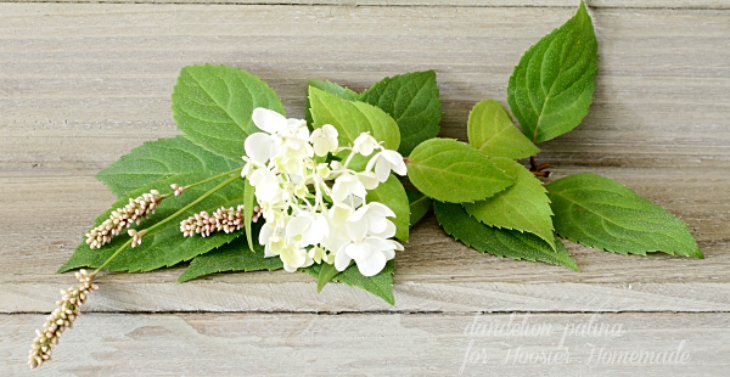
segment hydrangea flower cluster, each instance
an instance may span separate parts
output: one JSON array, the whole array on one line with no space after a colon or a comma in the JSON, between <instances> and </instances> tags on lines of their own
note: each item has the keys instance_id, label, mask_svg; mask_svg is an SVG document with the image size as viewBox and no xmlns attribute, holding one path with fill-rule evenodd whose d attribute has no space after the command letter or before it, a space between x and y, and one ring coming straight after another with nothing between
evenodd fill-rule
<instances>
[{"instance_id":1,"label":"hydrangea flower cluster","mask_svg":"<svg viewBox=\"0 0 730 377\"><path fill-rule=\"evenodd\" d=\"M265 222L260 231L258 242L265 247L265 257L280 257L288 272L317 263L333 264L338 271L343 271L354 261L363 276L374 276L404 247L393 239L397 228L390 219L396 216L389 207L381 203L366 201L367 192L387 180L392 171L403 176L408 172L402 156L396 151L386 149L367 132L358 136L352 146L339 146L337 129L329 124L310 132L304 120L287 118L271 110L258 108L253 111L253 122L262 132L252 134L245 140L246 164L241 173L252 185ZM351 162L358 155L370 157L363 172L350 169ZM345 162L335 159L325 162L330 154L344 156Z\"/></svg>"}]
</instances>

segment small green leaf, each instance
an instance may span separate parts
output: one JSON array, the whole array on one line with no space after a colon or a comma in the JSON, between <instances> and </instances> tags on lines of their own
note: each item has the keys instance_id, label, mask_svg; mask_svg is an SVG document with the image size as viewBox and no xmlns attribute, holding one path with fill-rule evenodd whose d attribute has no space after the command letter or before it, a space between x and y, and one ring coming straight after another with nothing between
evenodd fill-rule
<instances>
[{"instance_id":1,"label":"small green leaf","mask_svg":"<svg viewBox=\"0 0 730 377\"><path fill-rule=\"evenodd\" d=\"M408 159L408 176L415 187L429 197L440 201L458 203L480 200L490 197L514 184L514 179L498 168L485 156L473 148L461 142L451 139L429 139L415 148Z\"/></svg>"},{"instance_id":2,"label":"small green leaf","mask_svg":"<svg viewBox=\"0 0 730 377\"><path fill-rule=\"evenodd\" d=\"M324 286L340 273L334 266L330 264L325 263L321 265L318 277L317 292L320 293Z\"/></svg>"},{"instance_id":3,"label":"small green leaf","mask_svg":"<svg viewBox=\"0 0 730 377\"><path fill-rule=\"evenodd\" d=\"M181 71L172 95L172 110L179 129L193 142L218 155L238 160L244 154L243 143L249 134L261 132L251 119L254 108L261 107L269 109L285 114L284 108L276 94L267 84L255 76L243 70L231 67L206 64L184 67Z\"/></svg>"},{"instance_id":4,"label":"small green leaf","mask_svg":"<svg viewBox=\"0 0 730 377\"><path fill-rule=\"evenodd\" d=\"M232 207L241 202L242 180L229 184L173 220L166 223L151 233L144 236L141 245L134 248L127 248L110 263L107 268L114 271L148 271L171 266L212 250L228 243L244 233L240 231L227 234L217 233L209 237L184 237L180 231L180 222L195 213L205 210L211 212L222 206ZM120 234L111 243L99 249L91 249L82 241L70 259L60 268L59 273L82 267L98 267L130 238L127 234ZM209 190L221 183L222 179L188 189L179 197L172 196L163 200L153 215L138 226L134 225L133 229L145 229L173 214L193 200L201 196ZM136 197L153 189L168 191L171 183L186 185L200 181L213 176L209 173L199 172L167 177L147 185L130 193L128 197ZM113 204L112 208L97 218L93 225L97 226L107 219L114 208L120 208L128 203L126 196Z\"/></svg>"},{"instance_id":5,"label":"small green leaf","mask_svg":"<svg viewBox=\"0 0 730 377\"><path fill-rule=\"evenodd\" d=\"M391 174L386 182L381 183L373 190L368 191L366 199L369 202L378 202L387 206L396 214L396 218L389 219L396 225L396 237L402 241L407 242L409 237L410 211L409 201L403 186L397 178Z\"/></svg>"},{"instance_id":6,"label":"small green leaf","mask_svg":"<svg viewBox=\"0 0 730 377\"><path fill-rule=\"evenodd\" d=\"M466 245L484 253L489 253L501 257L506 257L514 259L536 261L563 266L579 272L577 264L570 256L566 248L559 240L555 239L556 251L541 239L529 233L521 233L515 230L499 229L488 226L471 217L460 205L435 202L435 212L439 222L447 233Z\"/></svg>"},{"instance_id":7,"label":"small green leaf","mask_svg":"<svg viewBox=\"0 0 730 377\"><path fill-rule=\"evenodd\" d=\"M508 100L511 110L521 125L525 135L535 143L546 141L561 135L575 128L588 113L589 106L593 100L597 67L597 43L591 19L582 0L576 15L559 28L544 37L525 52L510 78L508 88Z\"/></svg>"},{"instance_id":8,"label":"small green leaf","mask_svg":"<svg viewBox=\"0 0 730 377\"><path fill-rule=\"evenodd\" d=\"M529 171L520 164L506 157L500 157L491 159L494 164L516 179L515 184L504 191L482 201L464 204L464 207L470 215L487 225L499 228L510 229L532 233L546 241L552 248L556 247L550 202L547 196L546 191L541 182Z\"/></svg>"},{"instance_id":9,"label":"small green leaf","mask_svg":"<svg viewBox=\"0 0 730 377\"><path fill-rule=\"evenodd\" d=\"M196 145L183 136L146 142L142 145L131 150L129 154L123 156L117 161L98 173L96 177L108 186L117 197L121 197L131 191L167 176L172 175L206 171L214 173L222 173L243 166L243 161L239 159L235 160L220 157Z\"/></svg>"},{"instance_id":10,"label":"small green leaf","mask_svg":"<svg viewBox=\"0 0 730 377\"><path fill-rule=\"evenodd\" d=\"M244 208L244 225L246 233L246 237L249 248L252 252L254 249L252 234L252 220L255 201L254 194L255 194L255 190L248 180L249 179L244 179L244 188L243 192Z\"/></svg>"},{"instance_id":11,"label":"small green leaf","mask_svg":"<svg viewBox=\"0 0 730 377\"><path fill-rule=\"evenodd\" d=\"M363 132L369 132L376 140L384 142L384 146L388 149L397 150L400 143L400 133L394 120L387 114L378 108L365 103L348 101L313 87L309 87L309 94L314 128L319 128L326 124L331 124L337 129L339 142L341 146L353 145L355 139Z\"/></svg>"},{"instance_id":12,"label":"small green leaf","mask_svg":"<svg viewBox=\"0 0 730 377\"><path fill-rule=\"evenodd\" d=\"M410 208L410 226L414 225L422 219L428 212L431 209L433 201L428 197L421 193L411 188L406 187L405 189L409 200Z\"/></svg>"},{"instance_id":13,"label":"small green leaf","mask_svg":"<svg viewBox=\"0 0 730 377\"><path fill-rule=\"evenodd\" d=\"M496 100L486 100L478 103L469 114L468 125L468 137L470 145L489 157L508 157L514 159L520 159L536 155L540 151L531 141L524 136L514 124L511 117L505 108Z\"/></svg>"},{"instance_id":14,"label":"small green leaf","mask_svg":"<svg viewBox=\"0 0 730 377\"><path fill-rule=\"evenodd\" d=\"M391 259L380 273L371 277L366 277L361 275L355 263L342 272L334 277L332 281L345 283L349 286L359 288L369 292L378 297L381 298L390 304L395 306L395 302L392 290L393 284L392 278L394 271L394 261ZM319 276L321 265L315 264L301 270L316 278L320 277Z\"/></svg>"},{"instance_id":15,"label":"small green leaf","mask_svg":"<svg viewBox=\"0 0 730 377\"><path fill-rule=\"evenodd\" d=\"M253 254L244 239L239 237L227 245L225 245L218 249L195 257L189 266L177 280L180 283L194 279L201 276L222 272L233 271L242 271L246 272L253 271L266 270L271 271L284 268L280 258L276 257L266 258L264 256L263 246L256 244Z\"/></svg>"},{"instance_id":16,"label":"small green leaf","mask_svg":"<svg viewBox=\"0 0 730 377\"><path fill-rule=\"evenodd\" d=\"M308 86L313 87L347 100L351 101L355 101L359 100L360 95L357 93L347 88L331 82L329 80L323 81L314 79L308 81ZM306 109L306 119L308 124L311 125L313 124L313 119L311 115L310 104L309 98L307 98Z\"/></svg>"},{"instance_id":17,"label":"small green leaf","mask_svg":"<svg viewBox=\"0 0 730 377\"><path fill-rule=\"evenodd\" d=\"M686 224L661 207L642 198L618 182L593 174L579 174L556 180L546 186L555 215L554 220L555 229L560 236L589 247L624 254L643 254L660 251L668 254L704 258L695 240L691 235Z\"/></svg>"},{"instance_id":18,"label":"small green leaf","mask_svg":"<svg viewBox=\"0 0 730 377\"><path fill-rule=\"evenodd\" d=\"M394 118L400 128L401 142L398 151L404 156L408 156L417 145L426 140L437 136L440 130L439 123L443 115L439 98L439 93L434 70L419 72L413 72L386 78L376 83L360 96L360 100L379 107Z\"/></svg>"}]
</instances>

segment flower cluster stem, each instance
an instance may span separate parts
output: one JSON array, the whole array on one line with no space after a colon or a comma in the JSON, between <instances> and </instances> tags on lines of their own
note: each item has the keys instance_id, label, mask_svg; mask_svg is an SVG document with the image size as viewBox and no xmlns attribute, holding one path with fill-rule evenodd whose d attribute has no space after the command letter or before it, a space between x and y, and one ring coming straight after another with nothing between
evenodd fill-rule
<instances>
[{"instance_id":1,"label":"flower cluster stem","mask_svg":"<svg viewBox=\"0 0 730 377\"><path fill-rule=\"evenodd\" d=\"M168 222L173 220L218 191L229 184L240 178L241 176L237 175L229 178L199 197L194 201L190 203L173 214L148 228L139 232L144 232L148 234ZM111 263L113 259L117 257L121 252L131 245L133 240L129 239L116 251L98 268L91 275L92 277L97 275L102 270ZM238 172L239 168L233 171L228 172L223 175L210 178L205 181L199 182L193 185L198 185L226 175L229 175L235 172Z\"/></svg>"}]
</instances>

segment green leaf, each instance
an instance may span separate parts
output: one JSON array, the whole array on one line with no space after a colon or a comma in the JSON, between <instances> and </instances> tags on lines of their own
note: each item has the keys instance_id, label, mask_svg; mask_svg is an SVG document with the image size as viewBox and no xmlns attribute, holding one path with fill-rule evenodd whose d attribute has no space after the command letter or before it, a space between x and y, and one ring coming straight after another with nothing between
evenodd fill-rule
<instances>
[{"instance_id":1,"label":"green leaf","mask_svg":"<svg viewBox=\"0 0 730 377\"><path fill-rule=\"evenodd\" d=\"M318 277L317 292L320 293L324 286L340 273L333 265L325 263L321 265Z\"/></svg>"},{"instance_id":2,"label":"green leaf","mask_svg":"<svg viewBox=\"0 0 730 377\"><path fill-rule=\"evenodd\" d=\"M443 115L439 98L439 93L434 70L419 72L413 72L386 78L376 83L360 96L360 100L379 107L394 118L400 128L401 142L398 151L404 156L408 156L417 145L426 140L437 136L440 130L439 123Z\"/></svg>"},{"instance_id":3,"label":"green leaf","mask_svg":"<svg viewBox=\"0 0 730 377\"><path fill-rule=\"evenodd\" d=\"M546 186L555 214L554 221L555 229L560 236L589 247L624 254L637 254L644 255L648 252L662 251L668 254L704 258L695 240L691 235L686 224L662 208L638 196L631 190L619 183L604 177L592 174L579 174L556 180Z\"/></svg>"},{"instance_id":4,"label":"green leaf","mask_svg":"<svg viewBox=\"0 0 730 377\"><path fill-rule=\"evenodd\" d=\"M264 270L272 271L284 268L281 259L277 257L265 258L263 246L256 244L253 254L249 248L246 242L241 236L227 245L225 245L218 249L195 257L189 266L177 280L180 283L194 279L201 276L222 272L233 271L242 271L246 272Z\"/></svg>"},{"instance_id":5,"label":"green leaf","mask_svg":"<svg viewBox=\"0 0 730 377\"><path fill-rule=\"evenodd\" d=\"M308 81L308 86L316 88L339 97L346 100L353 101L359 100L360 95L356 92L332 82L313 79ZM307 98L306 109L306 120L309 125L313 125L313 119L311 115L310 104L309 98Z\"/></svg>"},{"instance_id":6,"label":"green leaf","mask_svg":"<svg viewBox=\"0 0 730 377\"><path fill-rule=\"evenodd\" d=\"M520 164L508 158L500 157L491 159L495 165L516 179L515 184L504 191L482 201L464 204L464 207L470 215L487 225L499 228L510 229L532 233L546 241L552 248L556 247L550 202L541 181L537 179L534 175Z\"/></svg>"},{"instance_id":7,"label":"green leaf","mask_svg":"<svg viewBox=\"0 0 730 377\"><path fill-rule=\"evenodd\" d=\"M418 222L427 214L431 207L433 202L430 198L419 192L413 189L406 187L405 189L409 200L410 212L410 226L414 225Z\"/></svg>"},{"instance_id":8,"label":"green leaf","mask_svg":"<svg viewBox=\"0 0 730 377\"><path fill-rule=\"evenodd\" d=\"M180 174L205 171L215 173L222 173L243 166L243 161L239 158L235 160L220 157L194 144L183 136L179 136L172 138L162 139L147 142L140 146L131 150L129 154L123 156L117 161L98 173L96 177L108 186L117 197L126 196L125 194L140 187L156 181L166 176Z\"/></svg>"},{"instance_id":9,"label":"green leaf","mask_svg":"<svg viewBox=\"0 0 730 377\"><path fill-rule=\"evenodd\" d=\"M319 128L326 124L331 124L337 129L340 146L352 145L355 139L363 132L369 132L376 140L384 142L384 146L388 149L397 150L400 143L400 133L397 125L393 119L381 109L365 103L349 101L313 87L309 87L309 97L313 119L313 128Z\"/></svg>"},{"instance_id":10,"label":"green leaf","mask_svg":"<svg viewBox=\"0 0 730 377\"><path fill-rule=\"evenodd\" d=\"M258 107L267 108L285 114L284 107L274 91L264 82L246 71L232 67L206 64L186 67L182 69L172 96L172 111L179 128L194 143L218 155L238 160L244 153L243 144L248 135L261 131L254 124L251 117L254 109Z\"/></svg>"},{"instance_id":11,"label":"green leaf","mask_svg":"<svg viewBox=\"0 0 730 377\"><path fill-rule=\"evenodd\" d=\"M244 179L243 202L244 200L244 224L246 235L247 242L250 250L253 251L254 247L252 235L252 221L255 198L254 199L255 190L248 180L249 179Z\"/></svg>"},{"instance_id":12,"label":"green leaf","mask_svg":"<svg viewBox=\"0 0 730 377\"><path fill-rule=\"evenodd\" d=\"M582 0L576 15L559 28L544 37L525 52L510 78L507 91L510 108L522 127L524 134L535 143L550 140L575 128L588 113L588 109L593 99L597 66L597 43L591 19Z\"/></svg>"},{"instance_id":13,"label":"green leaf","mask_svg":"<svg viewBox=\"0 0 730 377\"><path fill-rule=\"evenodd\" d=\"M393 283L392 278L394 271L394 261L391 259L380 273L371 277L366 277L361 275L355 263L342 272L334 277L332 281L345 283L349 286L359 288L369 292L378 297L381 298L390 304L395 306L395 302L392 290ZM320 277L319 276L321 265L315 264L301 270L316 278Z\"/></svg>"},{"instance_id":14,"label":"green leaf","mask_svg":"<svg viewBox=\"0 0 730 377\"><path fill-rule=\"evenodd\" d=\"M122 252L109 264L108 269L116 271L148 271L177 264L226 244L244 233L240 231L228 234L218 233L209 237L184 237L180 231L180 222L195 213L205 210L211 212L223 205L231 207L241 202L242 184L244 180L237 180L221 189L178 217L143 237L142 244L134 248L128 248ZM59 273L81 267L98 267L124 243L129 239L128 235L122 234L100 249L91 250L83 241L76 249L72 257L60 268ZM224 180L223 178L187 190L179 197L172 196L164 199L156 209L156 213L139 225L132 226L135 230L149 227L173 214L193 200L201 196ZM147 185L130 193L128 197L136 197L153 189L168 191L171 182L186 185L212 177L210 173L198 172L167 177ZM97 218L93 226L101 224L110 214L113 208L120 208L128 203L126 196L113 204L112 208Z\"/></svg>"},{"instance_id":15,"label":"green leaf","mask_svg":"<svg viewBox=\"0 0 730 377\"><path fill-rule=\"evenodd\" d=\"M410 208L408 198L402 184L392 173L385 182L381 183L373 190L368 191L366 199L369 202L378 202L387 206L396 214L396 218L390 220L396 225L396 237L402 241L407 242L409 237L410 213Z\"/></svg>"},{"instance_id":16,"label":"green leaf","mask_svg":"<svg viewBox=\"0 0 730 377\"><path fill-rule=\"evenodd\" d=\"M439 222L447 233L466 245L479 251L489 253L501 257L505 257L520 260L538 261L563 266L579 272L577 264L572 259L564 245L559 240L555 240L556 251L541 239L529 233L521 233L515 230L499 229L488 226L471 217L460 205L435 202L435 212Z\"/></svg>"},{"instance_id":17,"label":"green leaf","mask_svg":"<svg viewBox=\"0 0 730 377\"><path fill-rule=\"evenodd\" d=\"M458 203L480 200L490 197L510 186L514 183L514 179L498 168L485 156L473 148L461 142L451 139L432 139L424 142L415 148L408 159L408 176L415 187L429 197L440 201Z\"/></svg>"},{"instance_id":18,"label":"green leaf","mask_svg":"<svg viewBox=\"0 0 730 377\"><path fill-rule=\"evenodd\" d=\"M531 141L524 136L514 124L511 117L505 108L496 100L486 100L478 103L469 114L468 125L468 137L470 145L489 157L508 157L514 159L520 159L536 155L540 151Z\"/></svg>"}]
</instances>

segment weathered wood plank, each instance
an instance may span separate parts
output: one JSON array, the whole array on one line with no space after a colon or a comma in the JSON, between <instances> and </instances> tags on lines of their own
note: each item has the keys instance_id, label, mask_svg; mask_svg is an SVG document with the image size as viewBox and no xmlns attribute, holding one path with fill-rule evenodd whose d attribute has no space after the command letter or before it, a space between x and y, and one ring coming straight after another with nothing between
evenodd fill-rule
<instances>
[{"instance_id":1,"label":"weathered wood plank","mask_svg":"<svg viewBox=\"0 0 730 377\"><path fill-rule=\"evenodd\" d=\"M328 286L320 296L316 294L314 281L308 275L273 272L225 274L183 284L173 283L183 269L179 268L147 274L113 274L104 278L103 290L90 302L90 310L220 310L225 311L248 310L356 311L361 310L430 310L449 311L472 310L563 310L594 311L640 310L708 311L730 310L730 256L727 252L730 204L724 201L728 177L717 177L706 182L701 179L712 174L709 170L681 169L679 173L663 169L603 169L592 170L619 180L654 202L664 206L688 222L706 256L705 261L659 255L642 258L603 253L569 243L569 248L583 272L576 273L557 266L498 258L476 252L446 237L432 216L415 228L411 243L398 255L395 292L398 305L394 308L362 291L338 285ZM0 175L4 193L0 200L0 206L16 216L0 218L0 259L6 261L0 268L0 312L50 311L59 289L72 283L69 275L54 275L55 271L71 253L97 214L105 210L114 198L103 186L81 171L76 174L32 170ZM556 170L556 176L583 171L579 169Z\"/></svg>"},{"instance_id":2,"label":"weathered wood plank","mask_svg":"<svg viewBox=\"0 0 730 377\"><path fill-rule=\"evenodd\" d=\"M177 134L169 108L169 99L178 71L185 65L208 62L240 66L263 77L277 90L292 116L303 116L307 78L328 78L361 90L386 75L420 69L437 69L445 113L442 136L464 138L468 111L479 99L496 98L504 102L507 79L524 49L572 15L572 9L470 8L417 8L250 6L244 7L206 6L3 4L0 11L0 168L18 169L34 167L69 169L100 169L145 140ZM575 131L544 145L542 157L558 165L727 167L730 160L730 133L726 124L730 103L730 50L726 48L730 27L730 11L604 10L593 11L600 42L600 61L596 100L584 124Z\"/></svg>"},{"instance_id":3,"label":"weathered wood plank","mask_svg":"<svg viewBox=\"0 0 730 377\"><path fill-rule=\"evenodd\" d=\"M461 7L577 7L578 0L57 0L58 3L114 3L185 4L250 5L327 5L350 6L381 6L402 7L406 6ZM652 8L675 9L730 9L730 5L722 0L643 0L639 1L629 0L585 0L590 7L601 8ZM2 0L2 2L13 3L36 3L47 2L44 0Z\"/></svg>"},{"instance_id":4,"label":"weathered wood plank","mask_svg":"<svg viewBox=\"0 0 730 377\"><path fill-rule=\"evenodd\" d=\"M329 315L254 314L108 315L83 315L74 330L67 332L53 354L55 360L42 367L42 375L65 376L127 376L133 371L149 376L256 375L276 376L305 375L428 376L508 376L546 375L567 376L725 376L730 365L727 356L730 351L730 317L724 314L616 314L595 316L578 314L458 315L411 314ZM43 319L40 315L0 316L0 352L5 376L33 376L24 365L33 331Z\"/></svg>"},{"instance_id":5,"label":"weathered wood plank","mask_svg":"<svg viewBox=\"0 0 730 377\"><path fill-rule=\"evenodd\" d=\"M105 210L114 198L92 175L142 141L177 134L169 109L169 98L178 70L188 64L208 62L238 65L264 77L279 92L292 116L302 116L307 77L328 78L361 90L385 75L419 69L436 68L446 114L442 135L464 138L467 112L481 98L503 99L511 68L525 48L569 17L573 9L356 7L0 4L0 209L0 258L10 262L0 265L0 312L49 311L58 289L70 284L70 277L53 275L97 214ZM727 311L730 304L727 188L730 178L718 173L730 166L730 132L727 126L730 98L730 53L722 47L730 34L730 12L718 11L597 9L593 13L601 44L601 59L597 95L591 114L576 131L544 145L540 158L556 165L556 176L589 170L616 179L688 221L708 259L702 261L668 257L630 258L569 246L584 272L578 274L557 267L483 256L446 238L431 218L419 226L409 248L398 257L396 287L397 310L534 310L570 310L593 311L642 310ZM311 279L301 274L265 273L223 275L183 285L172 284L181 269L146 274L106 276L105 288L90 303L91 310L247 310L351 311L390 308L362 292L332 285L325 295L316 296Z\"/></svg>"}]
</instances>

